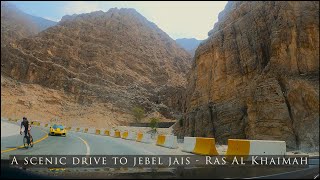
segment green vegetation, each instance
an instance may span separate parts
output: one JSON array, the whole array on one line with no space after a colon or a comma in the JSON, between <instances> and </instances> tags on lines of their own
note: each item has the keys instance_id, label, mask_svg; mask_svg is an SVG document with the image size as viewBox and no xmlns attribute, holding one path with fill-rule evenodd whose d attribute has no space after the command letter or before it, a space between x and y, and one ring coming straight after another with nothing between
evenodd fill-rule
<instances>
[{"instance_id":1,"label":"green vegetation","mask_svg":"<svg viewBox=\"0 0 320 180\"><path fill-rule=\"evenodd\" d=\"M154 117L150 119L150 128L155 131L156 131L156 130L158 126L159 119Z\"/></svg>"},{"instance_id":2,"label":"green vegetation","mask_svg":"<svg viewBox=\"0 0 320 180\"><path fill-rule=\"evenodd\" d=\"M132 114L135 118L135 120L137 123L141 122L142 119L145 115L144 109L140 107L134 107L132 110Z\"/></svg>"},{"instance_id":3,"label":"green vegetation","mask_svg":"<svg viewBox=\"0 0 320 180\"><path fill-rule=\"evenodd\" d=\"M179 124L181 128L183 125L183 119L182 116L179 120Z\"/></svg>"}]
</instances>

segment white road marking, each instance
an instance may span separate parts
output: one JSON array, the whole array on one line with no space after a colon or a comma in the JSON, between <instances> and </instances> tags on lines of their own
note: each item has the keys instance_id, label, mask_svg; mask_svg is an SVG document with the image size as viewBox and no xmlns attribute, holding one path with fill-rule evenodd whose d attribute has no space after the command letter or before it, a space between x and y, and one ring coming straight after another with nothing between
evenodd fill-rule
<instances>
[{"instance_id":1,"label":"white road marking","mask_svg":"<svg viewBox=\"0 0 320 180\"><path fill-rule=\"evenodd\" d=\"M86 146L86 152L87 150L86 155L89 156L90 154L90 147L88 143L83 139L81 137L77 136L77 137L83 141Z\"/></svg>"}]
</instances>

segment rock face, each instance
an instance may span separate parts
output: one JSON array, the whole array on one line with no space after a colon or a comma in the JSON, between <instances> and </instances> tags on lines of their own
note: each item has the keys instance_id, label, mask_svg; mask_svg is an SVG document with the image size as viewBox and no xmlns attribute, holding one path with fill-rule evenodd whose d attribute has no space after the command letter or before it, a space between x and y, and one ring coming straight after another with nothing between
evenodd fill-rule
<instances>
[{"instance_id":1,"label":"rock face","mask_svg":"<svg viewBox=\"0 0 320 180\"><path fill-rule=\"evenodd\" d=\"M219 21L209 33L209 38L200 44L196 51L195 58L187 85L186 101L182 104L185 114L180 123L176 123L174 129L179 136L204 136L215 137L219 143L226 143L229 138L265 139L270 140L285 140L289 149L298 149L308 151L319 151L319 2L304 2L228 2L224 10L219 15Z\"/></svg>"},{"instance_id":2,"label":"rock face","mask_svg":"<svg viewBox=\"0 0 320 180\"><path fill-rule=\"evenodd\" d=\"M181 48L164 32L133 9L111 9L107 12L100 11L84 14L63 17L59 24L41 32L32 38L26 38L11 44L1 50L1 75L25 83L39 84L43 87L60 91L70 98L76 103L82 106L90 106L94 104L111 104L113 108L106 108L101 111L109 112L120 112L124 115L128 115L134 106L143 106L147 112L162 112L168 116L172 115L166 103L170 101L169 93L165 91L169 89L176 90L184 89L186 84L186 74L190 67L191 56ZM82 116L74 114L74 118L83 118ZM104 119L94 119L98 121L104 121ZM62 118L62 113L56 114Z\"/></svg>"}]
</instances>

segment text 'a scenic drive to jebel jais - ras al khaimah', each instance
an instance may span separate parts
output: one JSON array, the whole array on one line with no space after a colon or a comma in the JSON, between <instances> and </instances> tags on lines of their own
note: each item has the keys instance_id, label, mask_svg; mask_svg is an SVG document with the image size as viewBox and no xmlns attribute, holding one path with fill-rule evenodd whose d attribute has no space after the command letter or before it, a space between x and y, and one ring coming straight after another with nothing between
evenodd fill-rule
<instances>
[{"instance_id":1,"label":"text 'a scenic drive to jebel jais - ras al khaimah'","mask_svg":"<svg viewBox=\"0 0 320 180\"><path fill-rule=\"evenodd\" d=\"M309 156L264 156L200 156L194 155L190 156L184 155L171 156L167 155L151 156L144 155L140 156L129 155L125 156L110 156L112 155L105 156L101 155L89 156L74 156L70 155L62 156L64 155L54 156L41 156L39 155L35 156L13 155L9 157L8 163L13 166L43 167L107 167L170 167L183 166L194 167L198 166L231 165L237 166L250 165L275 166L308 166Z\"/></svg>"}]
</instances>

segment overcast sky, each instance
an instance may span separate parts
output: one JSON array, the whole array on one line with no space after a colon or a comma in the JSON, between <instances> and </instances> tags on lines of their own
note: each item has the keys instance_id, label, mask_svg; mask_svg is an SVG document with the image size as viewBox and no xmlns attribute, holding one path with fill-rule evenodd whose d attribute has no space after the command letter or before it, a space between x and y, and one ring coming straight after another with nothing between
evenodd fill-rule
<instances>
[{"instance_id":1,"label":"overcast sky","mask_svg":"<svg viewBox=\"0 0 320 180\"><path fill-rule=\"evenodd\" d=\"M206 1L188 1L184 2L178 1L151 1L147 2L141 1L136 2L132 1L63 1L12 1L18 8L27 13L35 16L39 16L54 21L59 21L65 15L78 14L101 10L105 12L114 7L123 8L134 8L149 20L153 22L170 36L174 39L181 38L194 38L202 40L207 38L207 34L213 27L215 22L217 22L219 12L223 10L227 2L225 1L214 1L210 2Z\"/></svg>"}]
</instances>

